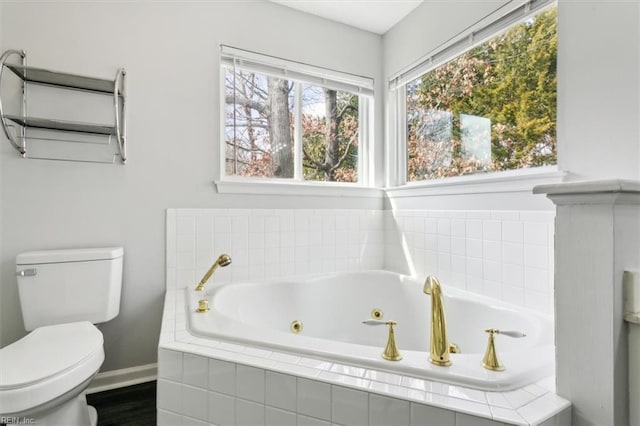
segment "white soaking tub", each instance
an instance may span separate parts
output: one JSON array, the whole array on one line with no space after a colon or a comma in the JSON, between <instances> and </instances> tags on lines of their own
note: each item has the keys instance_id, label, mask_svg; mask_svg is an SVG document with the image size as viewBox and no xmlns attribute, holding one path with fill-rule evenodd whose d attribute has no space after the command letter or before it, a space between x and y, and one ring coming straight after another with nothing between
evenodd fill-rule
<instances>
[{"instance_id":1,"label":"white soaking tub","mask_svg":"<svg viewBox=\"0 0 640 426\"><path fill-rule=\"evenodd\" d=\"M185 289L188 332L196 336L228 341L270 350L310 356L357 367L373 368L394 373L489 391L516 389L554 374L553 325L551 319L535 312L469 293L442 284L449 342L458 345L460 353L450 354L452 365L448 367L434 366L429 361L430 319L431 296L423 294L423 282L407 276L385 271L369 271L320 275L281 280L210 285L205 292L196 292L191 288ZM501 372L485 370L482 364L488 337L486 328L523 331L526 338L512 338L500 335L496 336L497 352L506 369ZM383 311L383 320L394 320L396 342L403 358L399 361L387 361L380 356L387 340L387 326L365 326L361 321L372 318L374 308ZM208 299L210 310L205 313L196 313L200 299ZM300 333L291 332L292 321L300 321L303 326Z\"/></svg>"}]
</instances>

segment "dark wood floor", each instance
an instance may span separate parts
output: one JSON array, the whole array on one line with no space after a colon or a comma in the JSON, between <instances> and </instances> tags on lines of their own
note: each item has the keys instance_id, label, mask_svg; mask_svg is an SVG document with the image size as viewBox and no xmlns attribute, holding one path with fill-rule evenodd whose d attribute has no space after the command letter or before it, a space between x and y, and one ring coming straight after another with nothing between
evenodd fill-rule
<instances>
[{"instance_id":1,"label":"dark wood floor","mask_svg":"<svg viewBox=\"0 0 640 426\"><path fill-rule=\"evenodd\" d=\"M139 426L156 426L156 381L126 387L92 394L86 396L88 404L96 408L98 415L98 426L120 426L124 425Z\"/></svg>"}]
</instances>

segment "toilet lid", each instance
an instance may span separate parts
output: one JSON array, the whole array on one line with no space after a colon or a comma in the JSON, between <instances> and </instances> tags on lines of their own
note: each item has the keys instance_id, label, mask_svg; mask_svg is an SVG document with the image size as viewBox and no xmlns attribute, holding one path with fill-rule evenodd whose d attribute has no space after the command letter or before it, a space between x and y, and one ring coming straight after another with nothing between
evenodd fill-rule
<instances>
[{"instance_id":1,"label":"toilet lid","mask_svg":"<svg viewBox=\"0 0 640 426\"><path fill-rule=\"evenodd\" d=\"M13 389L30 385L64 372L93 357L95 353L102 350L103 340L102 334L91 322L77 322L37 328L23 338L4 348L0 349L0 389Z\"/></svg>"}]
</instances>

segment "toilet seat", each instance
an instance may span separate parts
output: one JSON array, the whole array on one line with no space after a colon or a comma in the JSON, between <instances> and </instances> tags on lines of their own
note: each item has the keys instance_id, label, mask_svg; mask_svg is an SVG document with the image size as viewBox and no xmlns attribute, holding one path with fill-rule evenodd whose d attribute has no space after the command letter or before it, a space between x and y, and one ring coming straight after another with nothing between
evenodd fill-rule
<instances>
[{"instance_id":1,"label":"toilet seat","mask_svg":"<svg viewBox=\"0 0 640 426\"><path fill-rule=\"evenodd\" d=\"M104 359L103 340L102 333L92 324L87 321L41 327L34 330L23 338L0 350L0 415L17 414L37 407L65 394L93 376L99 369Z\"/></svg>"}]
</instances>

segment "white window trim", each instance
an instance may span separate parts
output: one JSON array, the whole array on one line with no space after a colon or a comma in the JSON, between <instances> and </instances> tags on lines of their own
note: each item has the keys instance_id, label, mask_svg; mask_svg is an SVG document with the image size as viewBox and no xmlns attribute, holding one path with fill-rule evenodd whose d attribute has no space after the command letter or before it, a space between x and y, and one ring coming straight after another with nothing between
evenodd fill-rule
<instances>
[{"instance_id":1,"label":"white window trim","mask_svg":"<svg viewBox=\"0 0 640 426\"><path fill-rule=\"evenodd\" d=\"M258 178L227 177L225 180L214 181L215 188L218 193L227 194L268 195L313 196L318 196L360 198L382 198L385 189L355 185L351 183L329 182L315 182L311 181L307 182Z\"/></svg>"},{"instance_id":2,"label":"white window trim","mask_svg":"<svg viewBox=\"0 0 640 426\"><path fill-rule=\"evenodd\" d=\"M338 196L342 195L367 197L380 196L382 189L372 187L374 182L373 151L374 138L373 123L373 97L374 79L300 63L221 45L220 80L220 115L219 171L214 183L218 193L286 195L301 195ZM308 83L357 94L359 98L359 129L360 139L358 147L358 182L339 182L305 181L303 177L301 128L298 114L296 118L294 140L294 177L290 179L275 179L226 175L226 152L225 115L226 106L224 69L237 61L250 64L247 68L259 73L278 76L292 80L297 84ZM294 101L298 108L301 101L297 89Z\"/></svg>"},{"instance_id":3,"label":"white window trim","mask_svg":"<svg viewBox=\"0 0 640 426\"><path fill-rule=\"evenodd\" d=\"M556 165L530 168L446 178L441 179L407 183L401 186L384 188L389 199L408 197L476 194L522 192L531 194L535 186L539 185L559 183L567 179L569 172L560 171Z\"/></svg>"},{"instance_id":4,"label":"white window trim","mask_svg":"<svg viewBox=\"0 0 640 426\"><path fill-rule=\"evenodd\" d=\"M406 84L457 56L493 37L501 31L509 27L525 20L529 17L557 4L556 0L532 0L524 2L517 0L513 0L499 8L402 70L389 78L388 103L388 116L387 123L390 128L387 134L387 140L397 140L386 149L386 194L390 199L405 197L473 194L484 193L531 192L536 185L558 183L566 180L569 173L560 171L557 165L468 175L415 182L407 182L406 120Z\"/></svg>"}]
</instances>

